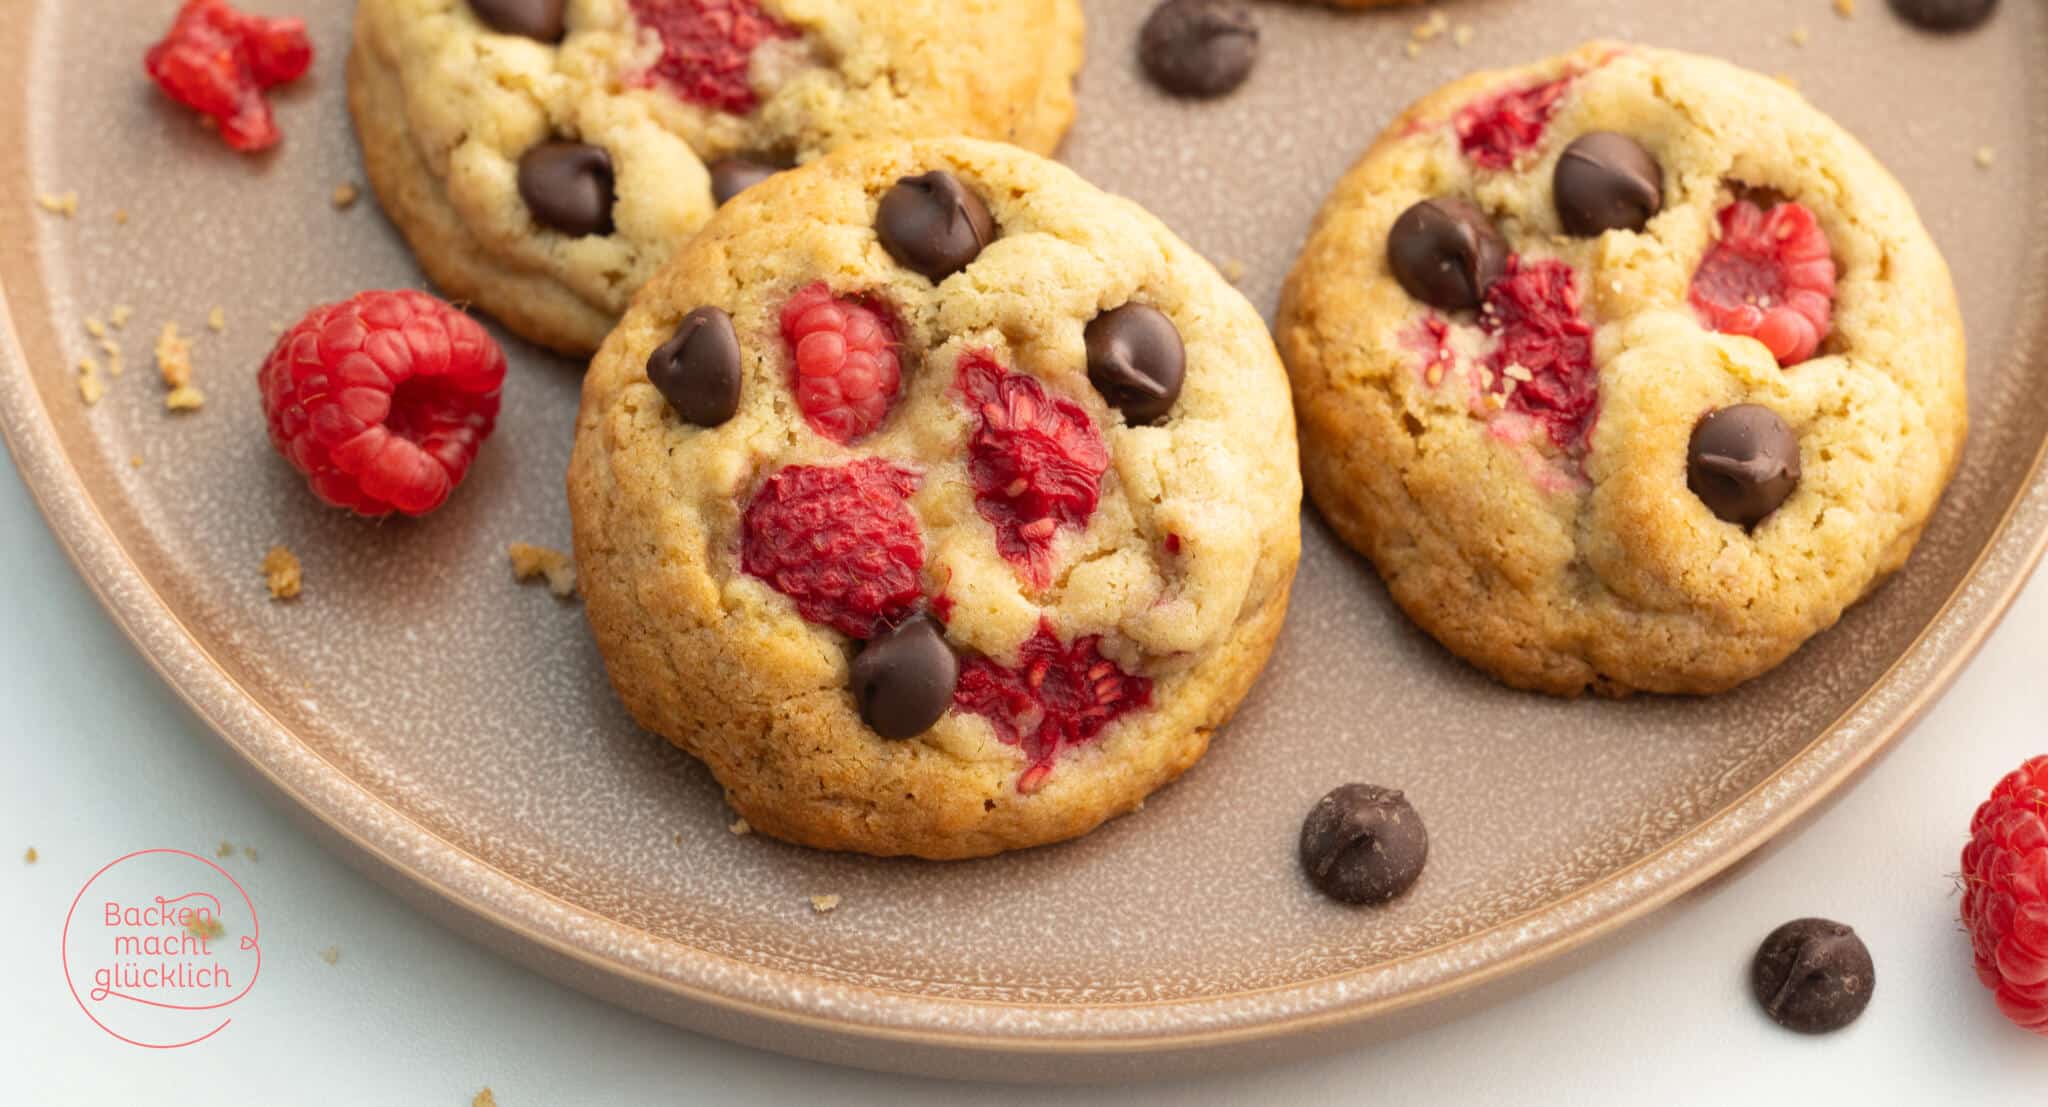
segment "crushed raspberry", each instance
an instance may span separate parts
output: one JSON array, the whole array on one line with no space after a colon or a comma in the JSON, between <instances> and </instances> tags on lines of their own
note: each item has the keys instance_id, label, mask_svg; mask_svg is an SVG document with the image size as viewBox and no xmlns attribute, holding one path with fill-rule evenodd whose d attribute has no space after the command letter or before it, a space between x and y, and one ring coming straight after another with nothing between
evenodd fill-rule
<instances>
[{"instance_id":1,"label":"crushed raspberry","mask_svg":"<svg viewBox=\"0 0 2048 1107\"><path fill-rule=\"evenodd\" d=\"M500 348L477 322L423 292L365 292L350 300L317 308L281 337L258 374L271 442L307 479L322 502L374 517L397 511L417 517L438 508L461 481L495 424L507 364Z\"/></svg>"},{"instance_id":2,"label":"crushed raspberry","mask_svg":"<svg viewBox=\"0 0 2048 1107\"><path fill-rule=\"evenodd\" d=\"M1705 323L1721 333L1752 337L1763 343L1784 366L1810 359L1830 329L1837 272L1827 237L1810 210L1794 201L1777 204L1767 214L1751 201L1738 200L1720 211L1721 239L1708 253L1694 276L1689 298Z\"/></svg>"},{"instance_id":3,"label":"crushed raspberry","mask_svg":"<svg viewBox=\"0 0 2048 1107\"><path fill-rule=\"evenodd\" d=\"M980 515L995 527L998 551L1040 589L1050 584L1053 540L1060 527L1084 527L1098 504L1100 479L1110 460L1099 431L1082 408L1067 399L1050 397L1037 379L1005 369L987 351L975 351L961 359L955 388L977 424L969 440L969 467Z\"/></svg>"},{"instance_id":4,"label":"crushed raspberry","mask_svg":"<svg viewBox=\"0 0 2048 1107\"><path fill-rule=\"evenodd\" d=\"M647 76L660 79L682 99L732 114L750 114L759 102L748 76L752 52L765 42L797 38L799 31L762 12L756 0L630 0L638 24L654 31L663 43L663 53Z\"/></svg>"},{"instance_id":5,"label":"crushed raspberry","mask_svg":"<svg viewBox=\"0 0 2048 1107\"><path fill-rule=\"evenodd\" d=\"M271 19L237 12L223 0L189 0L179 12L167 36L147 51L144 68L154 81L174 99L214 120L230 148L243 152L263 151L282 139L263 90L298 79L310 68L314 54L302 19Z\"/></svg>"},{"instance_id":6,"label":"crushed raspberry","mask_svg":"<svg viewBox=\"0 0 2048 1107\"><path fill-rule=\"evenodd\" d=\"M1089 636L1063 646L1049 621L1042 617L1036 634L1021 645L1017 667L1009 669L981 656L964 661L954 696L955 708L987 718L1002 742L1022 747L1029 765L1018 783L1019 792L1036 792L1062 749L1094 740L1106 726L1128 713L1151 705L1152 681L1126 673L1100 652L1100 636Z\"/></svg>"},{"instance_id":7,"label":"crushed raspberry","mask_svg":"<svg viewBox=\"0 0 2048 1107\"><path fill-rule=\"evenodd\" d=\"M918 474L881 460L869 458L834 466L793 466L776 472L750 502L743 519L742 560L743 569L793 600L803 618L862 640L909 614L919 599L924 551L919 522L905 501L921 483Z\"/></svg>"},{"instance_id":8,"label":"crushed raspberry","mask_svg":"<svg viewBox=\"0 0 2048 1107\"><path fill-rule=\"evenodd\" d=\"M1468 105L1455 116L1452 124L1459 138L1461 151L1479 167L1492 170L1510 169L1521 155L1540 143L1549 122L1577 75L1569 74L1554 80L1528 87L1502 91Z\"/></svg>"},{"instance_id":9,"label":"crushed raspberry","mask_svg":"<svg viewBox=\"0 0 2048 1107\"><path fill-rule=\"evenodd\" d=\"M1554 444L1572 454L1582 453L1598 411L1598 384L1592 354L1592 326L1580 316L1580 295L1576 274L1567 264L1552 260L1525 263L1518 257L1509 258L1506 274L1491 286L1479 320L1483 329L1498 339L1485 364L1492 373L1492 390L1506 395L1505 408L1531 416L1545 428Z\"/></svg>"},{"instance_id":10,"label":"crushed raspberry","mask_svg":"<svg viewBox=\"0 0 2048 1107\"><path fill-rule=\"evenodd\" d=\"M779 323L792 355L792 386L808 423L819 434L845 445L875 430L883 422L900 389L901 372L896 321L891 314L873 304L859 300L835 298L827 285L820 281L803 288L784 306Z\"/></svg>"},{"instance_id":11,"label":"crushed raspberry","mask_svg":"<svg viewBox=\"0 0 2048 1107\"><path fill-rule=\"evenodd\" d=\"M2048 1035L2048 756L2033 758L2000 781L1972 818L1971 840L1962 853L1963 896L1960 916L1972 940L1977 974L1985 986L1994 990L1997 1006L2013 1022L2038 1034Z\"/></svg>"}]
</instances>

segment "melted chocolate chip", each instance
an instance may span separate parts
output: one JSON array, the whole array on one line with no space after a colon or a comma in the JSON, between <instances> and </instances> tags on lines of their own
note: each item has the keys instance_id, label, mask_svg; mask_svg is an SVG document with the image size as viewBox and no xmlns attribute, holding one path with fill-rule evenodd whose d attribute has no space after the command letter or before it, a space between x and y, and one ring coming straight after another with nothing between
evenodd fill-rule
<instances>
[{"instance_id":1,"label":"melted chocolate chip","mask_svg":"<svg viewBox=\"0 0 2048 1107\"><path fill-rule=\"evenodd\" d=\"M565 11L568 0L469 0L472 9L480 20L495 31L525 37L549 44L559 43L566 36Z\"/></svg>"},{"instance_id":2,"label":"melted chocolate chip","mask_svg":"<svg viewBox=\"0 0 2048 1107\"><path fill-rule=\"evenodd\" d=\"M1457 197L1439 197L1414 204L1396 220L1388 235L1388 261L1398 281L1411 296L1440 310L1459 311L1477 307L1484 299L1486 289L1506 271L1507 243L1483 211L1470 201Z\"/></svg>"},{"instance_id":3,"label":"melted chocolate chip","mask_svg":"<svg viewBox=\"0 0 2048 1107\"><path fill-rule=\"evenodd\" d=\"M1570 143L1556 165L1553 183L1555 204L1565 230L1574 236L1593 237L1609 230L1641 231L1663 205L1662 170L1656 159L1634 139L1615 132L1590 132Z\"/></svg>"},{"instance_id":4,"label":"melted chocolate chip","mask_svg":"<svg viewBox=\"0 0 2048 1107\"><path fill-rule=\"evenodd\" d=\"M1419 815L1401 792L1357 783L1341 786L1321 798L1305 819L1300 838L1300 860L1311 881L1327 896L1347 903L1379 905L1400 896L1416 882L1428 857L1428 836Z\"/></svg>"},{"instance_id":5,"label":"melted chocolate chip","mask_svg":"<svg viewBox=\"0 0 2048 1107\"><path fill-rule=\"evenodd\" d=\"M729 314L716 307L700 307L684 316L673 336L650 355L646 370L649 379L685 421L701 427L715 427L728 421L736 413L741 393L741 348Z\"/></svg>"},{"instance_id":6,"label":"melted chocolate chip","mask_svg":"<svg viewBox=\"0 0 2048 1107\"><path fill-rule=\"evenodd\" d=\"M715 203L721 206L746 189L781 171L779 166L744 158L732 157L713 162L709 167Z\"/></svg>"},{"instance_id":7,"label":"melted chocolate chip","mask_svg":"<svg viewBox=\"0 0 2048 1107\"><path fill-rule=\"evenodd\" d=\"M611 234L613 230L614 172L610 155L603 148L581 143L559 141L543 143L530 149L519 159L518 184L520 195L537 221L572 237Z\"/></svg>"},{"instance_id":8,"label":"melted chocolate chip","mask_svg":"<svg viewBox=\"0 0 2048 1107\"><path fill-rule=\"evenodd\" d=\"M1153 82L1169 93L1183 97L1212 98L1233 91L1247 78L1258 56L1259 31L1246 7L1230 0L1166 0L1153 11L1142 28L1139 41L1139 61Z\"/></svg>"},{"instance_id":9,"label":"melted chocolate chip","mask_svg":"<svg viewBox=\"0 0 2048 1107\"><path fill-rule=\"evenodd\" d=\"M1818 1034L1839 1030L1852 1022L1865 1010L1874 989L1874 965L1865 943L1846 925L1821 918L1803 918L1781 925L1764 940L1753 960L1751 974L1752 991L1768 1016L1782 1026L1801 1033Z\"/></svg>"},{"instance_id":10,"label":"melted chocolate chip","mask_svg":"<svg viewBox=\"0 0 2048 1107\"><path fill-rule=\"evenodd\" d=\"M943 628L934 618L920 613L869 641L851 664L850 682L863 722L884 739L899 740L913 738L931 728L951 706L959 673L959 660L945 640Z\"/></svg>"},{"instance_id":11,"label":"melted chocolate chip","mask_svg":"<svg viewBox=\"0 0 2048 1107\"><path fill-rule=\"evenodd\" d=\"M1959 31L1973 29L1987 21L1996 9L1998 0L1890 0L1892 9L1904 19L1922 28L1937 31Z\"/></svg>"},{"instance_id":12,"label":"melted chocolate chip","mask_svg":"<svg viewBox=\"0 0 2048 1107\"><path fill-rule=\"evenodd\" d=\"M882 198L877 212L877 231L883 245L898 262L937 283L971 264L998 233L993 219L983 200L950 173L935 171L899 180Z\"/></svg>"},{"instance_id":13,"label":"melted chocolate chip","mask_svg":"<svg viewBox=\"0 0 2048 1107\"><path fill-rule=\"evenodd\" d=\"M1179 397L1185 377L1186 351L1179 330L1164 313L1143 304L1130 303L1101 314L1085 328L1089 380L1112 406L1123 412L1128 423L1134 426L1156 423L1169 413Z\"/></svg>"},{"instance_id":14,"label":"melted chocolate chip","mask_svg":"<svg viewBox=\"0 0 2048 1107\"><path fill-rule=\"evenodd\" d=\"M1797 436L1776 413L1761 405L1743 404L1714 411L1698 422L1689 441L1688 486L1719 519L1751 529L1785 503L1801 480L1801 451Z\"/></svg>"}]
</instances>

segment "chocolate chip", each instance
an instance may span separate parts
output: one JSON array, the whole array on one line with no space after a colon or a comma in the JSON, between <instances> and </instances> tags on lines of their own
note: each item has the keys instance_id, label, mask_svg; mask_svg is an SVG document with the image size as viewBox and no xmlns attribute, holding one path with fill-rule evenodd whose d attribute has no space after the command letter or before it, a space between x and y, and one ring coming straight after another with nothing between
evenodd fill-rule
<instances>
[{"instance_id":1,"label":"chocolate chip","mask_svg":"<svg viewBox=\"0 0 2048 1107\"><path fill-rule=\"evenodd\" d=\"M1439 197L1414 204L1397 219L1389 233L1387 247L1389 264L1401 285L1414 298L1445 311L1458 311L1477 307L1484 298L1486 289L1506 271L1507 243L1480 207L1460 197Z\"/></svg>"},{"instance_id":2,"label":"chocolate chip","mask_svg":"<svg viewBox=\"0 0 2048 1107\"><path fill-rule=\"evenodd\" d=\"M1086 327L1085 336L1089 380L1112 406L1122 411L1131 426L1157 423L1171 411L1181 392L1185 374L1185 347L1178 329L1164 313L1143 304L1130 303L1101 314Z\"/></svg>"},{"instance_id":3,"label":"chocolate chip","mask_svg":"<svg viewBox=\"0 0 2048 1107\"><path fill-rule=\"evenodd\" d=\"M1865 943L1846 925L1821 918L1803 918L1781 925L1764 940L1752 962L1751 981L1754 995L1772 1020L1789 1029L1806 1034L1828 1033L1849 1025L1865 1010L1874 989L1874 965Z\"/></svg>"},{"instance_id":4,"label":"chocolate chip","mask_svg":"<svg viewBox=\"0 0 2048 1107\"><path fill-rule=\"evenodd\" d=\"M1797 436L1775 412L1758 404L1742 404L1714 411L1699 421L1690 438L1688 458L1688 487L1720 519L1751 529L1773 512L1794 492L1801 479L1801 451Z\"/></svg>"},{"instance_id":5,"label":"chocolate chip","mask_svg":"<svg viewBox=\"0 0 2048 1107\"><path fill-rule=\"evenodd\" d=\"M741 388L741 348L730 316L719 308L706 306L695 309L683 318L672 337L652 353L646 367L647 376L684 421L702 427L715 427L731 419L737 410Z\"/></svg>"},{"instance_id":6,"label":"chocolate chip","mask_svg":"<svg viewBox=\"0 0 2048 1107\"><path fill-rule=\"evenodd\" d=\"M1259 31L1246 7L1230 0L1166 0L1153 11L1141 29L1138 60L1151 79L1164 90L1178 96L1202 98L1218 97L1237 88L1248 76L1258 56Z\"/></svg>"},{"instance_id":7,"label":"chocolate chip","mask_svg":"<svg viewBox=\"0 0 2048 1107\"><path fill-rule=\"evenodd\" d=\"M1379 905L1398 897L1413 885L1423 869L1428 853L1427 833L1417 812L1399 791L1354 783L1339 787L1321 798L1304 820L1300 842L1300 860L1310 879L1324 894L1346 903Z\"/></svg>"},{"instance_id":8,"label":"chocolate chip","mask_svg":"<svg viewBox=\"0 0 2048 1107\"><path fill-rule=\"evenodd\" d=\"M900 179L883 197L878 208L877 229L882 244L899 263L937 282L967 267L996 236L996 225L984 202L953 175L939 170L921 175Z\"/></svg>"},{"instance_id":9,"label":"chocolate chip","mask_svg":"<svg viewBox=\"0 0 2048 1107\"><path fill-rule=\"evenodd\" d=\"M713 162L709 167L715 203L721 206L746 189L781 171L779 166L733 156Z\"/></svg>"},{"instance_id":10,"label":"chocolate chip","mask_svg":"<svg viewBox=\"0 0 2048 1107\"><path fill-rule=\"evenodd\" d=\"M1973 29L1988 20L1996 9L1998 0L1890 0L1893 10L1909 22L1926 29L1938 31L1957 31Z\"/></svg>"},{"instance_id":11,"label":"chocolate chip","mask_svg":"<svg viewBox=\"0 0 2048 1107\"><path fill-rule=\"evenodd\" d=\"M582 143L555 141L534 146L521 157L518 172L519 193L537 221L570 236L607 235L613 232L614 172L610 155L602 148Z\"/></svg>"},{"instance_id":12,"label":"chocolate chip","mask_svg":"<svg viewBox=\"0 0 2048 1107\"><path fill-rule=\"evenodd\" d=\"M929 615L918 614L866 643L851 665L850 682L863 722L884 739L903 740L924 733L944 715L952 703L959 672L958 658L946 642L942 626Z\"/></svg>"},{"instance_id":13,"label":"chocolate chip","mask_svg":"<svg viewBox=\"0 0 2048 1107\"><path fill-rule=\"evenodd\" d=\"M526 37L548 44L559 43L566 36L565 11L568 0L470 0L470 6L481 21L498 32Z\"/></svg>"},{"instance_id":14,"label":"chocolate chip","mask_svg":"<svg viewBox=\"0 0 2048 1107\"><path fill-rule=\"evenodd\" d=\"M1565 230L1574 236L1593 237L1609 230L1641 231L1663 205L1662 169L1656 160L1636 140L1618 133L1601 131L1582 135L1566 148L1557 164L1553 181L1554 201Z\"/></svg>"}]
</instances>

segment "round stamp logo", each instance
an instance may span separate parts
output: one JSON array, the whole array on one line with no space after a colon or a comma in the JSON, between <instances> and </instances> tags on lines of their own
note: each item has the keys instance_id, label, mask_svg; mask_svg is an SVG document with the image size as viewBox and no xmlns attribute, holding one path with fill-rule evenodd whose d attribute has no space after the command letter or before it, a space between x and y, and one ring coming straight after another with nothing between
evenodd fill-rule
<instances>
[{"instance_id":1,"label":"round stamp logo","mask_svg":"<svg viewBox=\"0 0 2048 1107\"><path fill-rule=\"evenodd\" d=\"M174 1049L214 1037L232 1021L227 1010L252 990L261 967L257 913L245 890L224 868L194 853L173 849L140 850L112 861L91 876L74 899L65 921L62 952L66 979L75 1000L89 1019L115 1038L147 1049Z\"/></svg>"}]
</instances>

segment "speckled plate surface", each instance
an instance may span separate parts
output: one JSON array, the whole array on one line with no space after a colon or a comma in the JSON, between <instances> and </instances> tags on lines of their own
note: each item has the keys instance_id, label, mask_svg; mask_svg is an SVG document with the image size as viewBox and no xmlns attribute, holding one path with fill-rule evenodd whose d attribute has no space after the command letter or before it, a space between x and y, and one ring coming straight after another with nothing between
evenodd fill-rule
<instances>
[{"instance_id":1,"label":"speckled plate surface","mask_svg":"<svg viewBox=\"0 0 2048 1107\"><path fill-rule=\"evenodd\" d=\"M272 333L314 303L420 278L372 202L335 210L335 185L362 181L340 87L349 3L266 0L252 9L310 11L321 56L311 80L281 101L289 142L272 157L241 159L152 93L138 67L173 0L6 0L0 80L0 414L17 463L88 578L146 654L264 780L312 814L333 843L452 925L576 986L682 1025L810 1057L960 1076L1072 1080L1242 1064L1340 1044L1405 1023L1390 1016L1537 964L1675 898L1788 826L1900 735L1980 642L2035 560L2048 526L2040 453L2048 432L2048 391L2036 383L2048 324L2048 72L2048 5L2009 2L1988 31L1955 40L1915 35L1871 0L1850 20L1822 0L1731 0L1711 5L1570 0L1471 0L1442 8L1474 33L1404 52L1417 11L1349 16L1282 4L1259 5L1267 57L1247 89L1219 105L1174 105L1147 90L1131 64L1140 0L1091 1L1090 62L1067 159L1102 185L1140 200L1218 261L1244 266L1243 289L1266 310L1324 192L1387 118L1448 77L1610 36L1711 52L1793 78L1902 176L1956 270L1972 340L1973 435L1963 469L1908 570L1773 675L1721 699L1561 703L1506 691L1455 662L1397 615L1372 573L1311 518L1294 611L1272 671L1205 763L1138 813L1072 845L952 866L822 855L736 835L709 774L630 722L609 693L577 607L512 583L503 548L512 540L569 545L562 493L577 369L516 344L502 429L450 506L428 521L368 524L319 508L264 441L253 375ZM1430 821L1432 865L1415 892L1386 911L1332 907L1306 888L1291 857L1300 815L1325 788L1350 778L1402 786ZM118 337L130 367L95 408L80 403L72 366L92 348L82 323L123 302L136 314ZM203 412L169 416L147 356L165 320L194 334ZM269 603L257 563L280 541L304 558L307 594L294 605ZM34 196L75 191L72 219L41 212ZM833 915L813 914L812 894L843 897Z\"/></svg>"}]
</instances>

